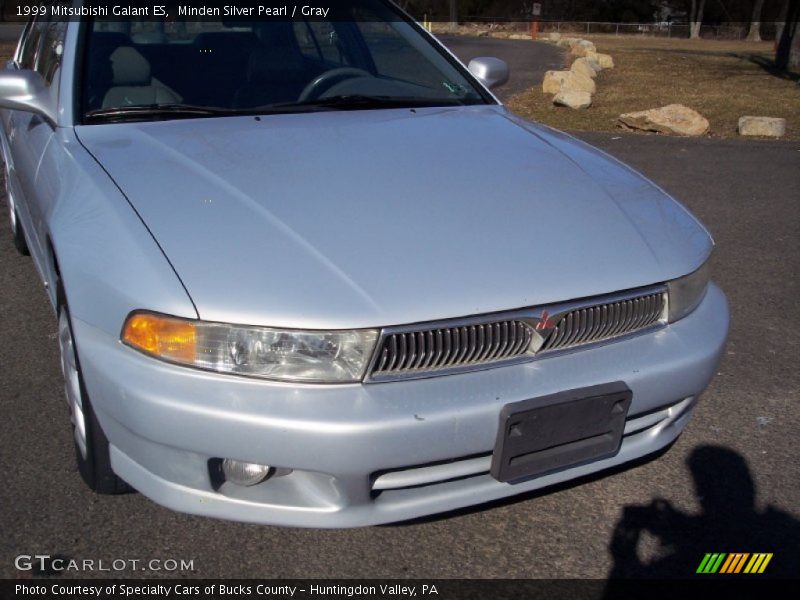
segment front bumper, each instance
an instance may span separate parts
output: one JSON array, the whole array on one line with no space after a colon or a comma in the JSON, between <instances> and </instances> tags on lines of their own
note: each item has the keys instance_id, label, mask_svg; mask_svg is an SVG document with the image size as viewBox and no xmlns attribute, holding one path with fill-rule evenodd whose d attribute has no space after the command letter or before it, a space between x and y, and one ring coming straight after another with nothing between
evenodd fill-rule
<instances>
[{"instance_id":1,"label":"front bumper","mask_svg":"<svg viewBox=\"0 0 800 600\"><path fill-rule=\"evenodd\" d=\"M727 335L730 314L724 294L714 284L694 314L666 328L620 341L512 366L436 378L368 385L292 385L213 374L169 365L144 356L76 318L73 323L86 385L100 422L110 442L112 465L117 474L155 502L179 511L239 521L309 527L351 527L398 521L486 502L580 477L656 452L676 439L688 421L696 399L715 374ZM517 484L500 483L488 475L489 454L494 446L500 410L508 403L613 381L624 381L634 394L622 447L616 456L559 471ZM290 474L272 479L249 489L226 484L216 490L209 476L208 461L213 458L230 458L293 470Z\"/></svg>"}]
</instances>

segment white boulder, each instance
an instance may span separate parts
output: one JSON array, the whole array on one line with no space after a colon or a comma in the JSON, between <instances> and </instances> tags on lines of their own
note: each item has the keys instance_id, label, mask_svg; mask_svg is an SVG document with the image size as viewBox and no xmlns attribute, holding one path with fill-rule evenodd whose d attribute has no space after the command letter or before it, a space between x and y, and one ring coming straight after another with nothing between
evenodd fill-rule
<instances>
[{"instance_id":1,"label":"white boulder","mask_svg":"<svg viewBox=\"0 0 800 600\"><path fill-rule=\"evenodd\" d=\"M786 130L786 120L783 118L763 117L757 116L744 116L739 119L738 126L739 134L745 136L784 137Z\"/></svg>"},{"instance_id":2,"label":"white boulder","mask_svg":"<svg viewBox=\"0 0 800 600\"><path fill-rule=\"evenodd\" d=\"M596 52L596 48L593 42L585 40L577 40L571 47L570 54L575 57L582 57L586 56L590 52Z\"/></svg>"},{"instance_id":3,"label":"white boulder","mask_svg":"<svg viewBox=\"0 0 800 600\"><path fill-rule=\"evenodd\" d=\"M614 68L614 63L613 58L609 55L590 51L586 53L586 57L596 61L602 69L609 69Z\"/></svg>"},{"instance_id":4,"label":"white boulder","mask_svg":"<svg viewBox=\"0 0 800 600\"><path fill-rule=\"evenodd\" d=\"M673 104L659 108L623 114L619 116L619 121L625 128L684 136L700 136L708 132L710 125L707 119L697 112L685 106L678 104Z\"/></svg>"},{"instance_id":5,"label":"white boulder","mask_svg":"<svg viewBox=\"0 0 800 600\"><path fill-rule=\"evenodd\" d=\"M575 91L566 91L561 91L553 97L553 105L568 107L576 110L589 108L592 103L592 95L587 92Z\"/></svg>"},{"instance_id":6,"label":"white boulder","mask_svg":"<svg viewBox=\"0 0 800 600\"><path fill-rule=\"evenodd\" d=\"M544 78L542 86L544 94L556 94L561 90L563 83L570 73L570 71L547 71Z\"/></svg>"},{"instance_id":7,"label":"white boulder","mask_svg":"<svg viewBox=\"0 0 800 600\"><path fill-rule=\"evenodd\" d=\"M572 65L570 71L582 74L593 79L595 78L600 70L600 66L597 62L584 57L575 60Z\"/></svg>"},{"instance_id":8,"label":"white boulder","mask_svg":"<svg viewBox=\"0 0 800 600\"><path fill-rule=\"evenodd\" d=\"M562 84L561 91L573 91L586 92L590 94L596 94L596 84L592 78L583 74L571 71Z\"/></svg>"}]
</instances>

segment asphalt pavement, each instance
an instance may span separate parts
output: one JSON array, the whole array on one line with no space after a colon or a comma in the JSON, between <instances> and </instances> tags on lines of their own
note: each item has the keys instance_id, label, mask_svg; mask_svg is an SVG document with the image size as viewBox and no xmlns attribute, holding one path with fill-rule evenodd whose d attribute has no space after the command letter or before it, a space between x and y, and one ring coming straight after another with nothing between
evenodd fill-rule
<instances>
[{"instance_id":1,"label":"asphalt pavement","mask_svg":"<svg viewBox=\"0 0 800 600\"><path fill-rule=\"evenodd\" d=\"M194 569L172 575L207 577L605 578L611 574L629 576L690 576L705 552L774 552L768 573L800 574L800 471L796 446L800 435L800 310L797 303L800 266L800 143L709 139L692 140L620 133L579 136L636 167L686 204L707 224L718 245L713 261L714 277L730 297L733 319L729 345L719 373L699 405L687 431L665 455L630 468L560 488L406 524L341 531L287 529L223 522L171 512L136 494L103 498L87 492L74 468L73 448L56 347L56 324L30 258L17 257L9 235L5 202L0 211L0 344L2 428L0 506L0 577L15 577L14 558L21 554L48 554L77 559L192 559ZM96 575L157 576L167 573L127 571Z\"/></svg>"}]
</instances>

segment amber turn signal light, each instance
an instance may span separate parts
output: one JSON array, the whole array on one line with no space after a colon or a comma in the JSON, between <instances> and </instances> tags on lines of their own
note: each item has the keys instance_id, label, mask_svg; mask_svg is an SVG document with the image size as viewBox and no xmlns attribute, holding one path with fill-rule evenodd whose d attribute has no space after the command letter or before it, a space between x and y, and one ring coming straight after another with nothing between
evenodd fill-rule
<instances>
[{"instance_id":1,"label":"amber turn signal light","mask_svg":"<svg viewBox=\"0 0 800 600\"><path fill-rule=\"evenodd\" d=\"M166 360L184 363L194 363L197 357L197 329L194 322L151 313L135 313L129 316L124 326L121 339L126 344L141 351Z\"/></svg>"}]
</instances>

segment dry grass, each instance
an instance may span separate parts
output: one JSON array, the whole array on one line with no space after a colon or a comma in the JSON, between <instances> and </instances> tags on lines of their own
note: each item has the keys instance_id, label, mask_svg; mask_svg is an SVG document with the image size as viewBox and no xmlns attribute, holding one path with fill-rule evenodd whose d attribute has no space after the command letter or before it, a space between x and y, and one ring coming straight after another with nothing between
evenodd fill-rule
<instances>
[{"instance_id":1,"label":"dry grass","mask_svg":"<svg viewBox=\"0 0 800 600\"><path fill-rule=\"evenodd\" d=\"M773 51L771 43L760 43L602 36L590 36L600 52L611 54L615 62L615 69L603 71L597 78L598 89L592 108L582 111L552 107L550 95L544 95L539 87L512 98L508 106L521 116L548 124L560 129L606 131L618 130L617 117L622 113L653 108L673 103L683 104L698 111L710 121L712 136L736 136L739 117L747 115L782 117L787 120L787 139L800 140L800 88L797 76L781 76L770 71L769 66Z\"/></svg>"}]
</instances>

